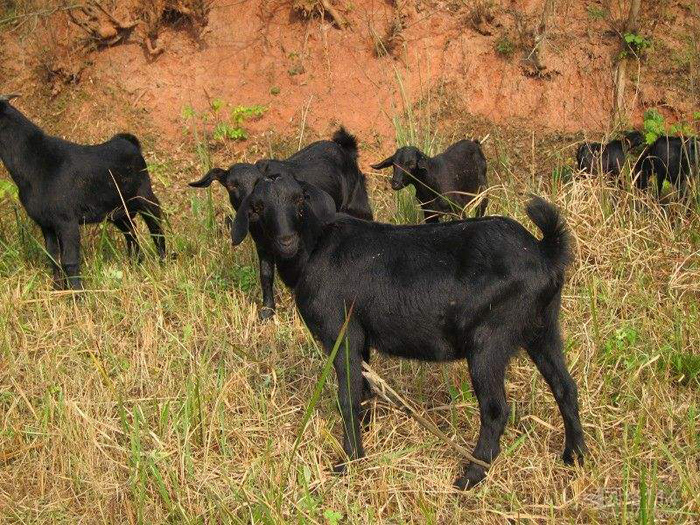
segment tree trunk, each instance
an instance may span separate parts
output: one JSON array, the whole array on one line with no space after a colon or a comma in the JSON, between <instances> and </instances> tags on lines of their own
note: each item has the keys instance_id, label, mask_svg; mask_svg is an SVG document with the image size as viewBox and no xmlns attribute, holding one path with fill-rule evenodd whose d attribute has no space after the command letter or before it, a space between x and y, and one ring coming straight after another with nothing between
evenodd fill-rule
<instances>
[{"instance_id":1,"label":"tree trunk","mask_svg":"<svg viewBox=\"0 0 700 525\"><path fill-rule=\"evenodd\" d=\"M614 97L613 104L613 126L616 128L625 123L627 115L624 101L625 89L627 78L627 67L630 57L626 53L618 61L617 66ZM627 33L636 33L638 25L638 16L640 8L641 0L632 0L628 17L625 26L623 36ZM626 49L627 45L623 37L623 43Z\"/></svg>"}]
</instances>

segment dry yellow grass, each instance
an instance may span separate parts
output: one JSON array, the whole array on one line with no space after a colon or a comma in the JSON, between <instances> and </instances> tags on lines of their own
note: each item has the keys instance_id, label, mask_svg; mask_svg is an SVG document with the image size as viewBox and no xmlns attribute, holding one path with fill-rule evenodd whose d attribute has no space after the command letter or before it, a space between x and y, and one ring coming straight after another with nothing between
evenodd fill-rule
<instances>
[{"instance_id":1,"label":"dry yellow grass","mask_svg":"<svg viewBox=\"0 0 700 525\"><path fill-rule=\"evenodd\" d=\"M171 159L172 151L147 150L158 192L170 213L169 247L178 257L162 265L149 257L141 266L126 260L121 237L109 227L87 227L84 271L89 290L82 298L51 291L37 230L9 198L2 200L0 227L0 523L348 523L659 522L695 522L700 511L700 436L698 390L700 323L700 232L698 214L672 206L664 212L654 200L604 185L599 179L552 182L551 174L567 173L561 161L571 149L565 140L548 147L545 164L505 158L501 152L530 147L502 132L486 143L493 182L489 212L523 218L524 193L532 191L551 199L563 209L577 242L577 257L566 286L562 313L568 364L579 387L581 414L590 454L584 467L568 468L560 461L564 428L552 397L534 366L522 356L512 361L506 387L513 414L502 440L503 451L482 486L463 494L451 488L460 458L395 407L376 402L370 429L364 434L367 457L339 479L328 470L341 451L332 377L302 434L302 421L325 361L296 314L289 294L278 283L279 311L273 322L258 323L259 290L255 257L250 243L235 251L219 225L230 210L220 187L209 194L182 188L200 169L194 153ZM478 433L478 409L470 388L465 364L429 365L377 357L372 365L400 394L409 398L458 443L471 447ZM379 174L372 174L372 199L383 221L416 213L411 201L388 193ZM379 152L362 150L365 165ZM455 132L471 136L475 130L464 127Z\"/></svg>"}]
</instances>

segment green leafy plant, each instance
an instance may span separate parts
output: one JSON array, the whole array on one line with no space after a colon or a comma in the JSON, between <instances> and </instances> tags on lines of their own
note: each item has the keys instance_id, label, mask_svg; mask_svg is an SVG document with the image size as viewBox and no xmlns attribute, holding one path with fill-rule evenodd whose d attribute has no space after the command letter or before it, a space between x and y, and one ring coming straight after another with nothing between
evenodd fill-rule
<instances>
[{"instance_id":1,"label":"green leafy plant","mask_svg":"<svg viewBox=\"0 0 700 525\"><path fill-rule=\"evenodd\" d=\"M651 144L660 136L666 134L666 128L664 118L656 109L649 109L644 114L644 120L643 124L645 139L647 144Z\"/></svg>"},{"instance_id":2,"label":"green leafy plant","mask_svg":"<svg viewBox=\"0 0 700 525\"><path fill-rule=\"evenodd\" d=\"M625 58L631 55L638 57L640 57L650 48L652 44L651 40L639 34L633 33L625 33L623 36L625 47L621 54L621 58Z\"/></svg>"},{"instance_id":3,"label":"green leafy plant","mask_svg":"<svg viewBox=\"0 0 700 525\"><path fill-rule=\"evenodd\" d=\"M335 510L327 509L324 513L324 517L329 525L337 525L341 522L343 515Z\"/></svg>"},{"instance_id":4,"label":"green leafy plant","mask_svg":"<svg viewBox=\"0 0 700 525\"><path fill-rule=\"evenodd\" d=\"M244 126L245 122L262 116L267 110L266 106L258 105L246 106L240 105L233 108L227 117L222 116L223 110L226 105L224 100L217 98L211 101L209 110L198 114L191 106L185 106L182 111L182 116L185 121L191 123L195 121L206 129L208 123L215 122L214 127L211 133L211 138L216 141L235 140L239 141L247 139L249 135ZM194 130L198 126L194 126L193 133L197 134Z\"/></svg>"},{"instance_id":5,"label":"green leafy plant","mask_svg":"<svg viewBox=\"0 0 700 525\"><path fill-rule=\"evenodd\" d=\"M692 126L686 122L680 121L670 125L667 125L663 116L655 109L649 109L644 114L644 120L643 125L646 143L651 144L661 136L668 135L678 135L686 137L691 137L696 135ZM693 118L698 118L696 113Z\"/></svg>"}]
</instances>

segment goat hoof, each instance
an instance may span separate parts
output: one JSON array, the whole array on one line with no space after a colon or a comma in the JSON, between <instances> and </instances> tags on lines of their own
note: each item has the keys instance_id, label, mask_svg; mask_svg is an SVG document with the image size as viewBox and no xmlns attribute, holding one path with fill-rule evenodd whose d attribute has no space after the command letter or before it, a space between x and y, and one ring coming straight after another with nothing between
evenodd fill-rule
<instances>
[{"instance_id":1,"label":"goat hoof","mask_svg":"<svg viewBox=\"0 0 700 525\"><path fill-rule=\"evenodd\" d=\"M462 490L467 490L472 488L483 480L487 476L483 468L473 465L469 465L466 469L463 475L457 478L454 483L455 488Z\"/></svg>"},{"instance_id":2,"label":"goat hoof","mask_svg":"<svg viewBox=\"0 0 700 525\"><path fill-rule=\"evenodd\" d=\"M275 312L273 308L267 307L263 307L260 311L258 315L260 321L264 321L274 316Z\"/></svg>"},{"instance_id":3,"label":"goat hoof","mask_svg":"<svg viewBox=\"0 0 700 525\"><path fill-rule=\"evenodd\" d=\"M585 445L576 449L570 448L565 449L562 456L563 462L567 465L572 466L576 464L580 465L584 465L584 457L587 452Z\"/></svg>"}]
</instances>

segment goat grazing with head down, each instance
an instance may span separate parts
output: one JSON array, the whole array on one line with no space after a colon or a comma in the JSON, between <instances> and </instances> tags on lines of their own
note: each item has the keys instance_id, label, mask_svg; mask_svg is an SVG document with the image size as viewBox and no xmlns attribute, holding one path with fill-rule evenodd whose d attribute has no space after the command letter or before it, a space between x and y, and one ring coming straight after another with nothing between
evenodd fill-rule
<instances>
[{"instance_id":1,"label":"goat grazing with head down","mask_svg":"<svg viewBox=\"0 0 700 525\"><path fill-rule=\"evenodd\" d=\"M413 185L426 222L438 222L439 216L461 210L477 198L487 187L486 160L479 142L470 140L461 140L446 149L443 153L430 157L411 145L400 148L391 156L371 167L378 170L393 166L392 189L399 190L409 185ZM476 210L477 217L484 216L489 199L483 197Z\"/></svg>"},{"instance_id":2,"label":"goat grazing with head down","mask_svg":"<svg viewBox=\"0 0 700 525\"><path fill-rule=\"evenodd\" d=\"M71 289L83 289L80 274L80 225L108 220L115 224L124 234L129 252L138 254L139 250L133 219L138 212L146 222L160 257L165 257L165 244L161 222L161 207L152 190L150 179L138 139L131 134L118 134L105 143L94 145L80 145L47 134L11 105L9 101L19 95L0 95L0 158L18 187L20 201L30 217L41 229L54 273L55 287L62 287L65 279Z\"/></svg>"},{"instance_id":3,"label":"goat grazing with head down","mask_svg":"<svg viewBox=\"0 0 700 525\"><path fill-rule=\"evenodd\" d=\"M700 140L693 137L676 137L662 136L649 145L642 154L636 164L633 171L636 176L637 186L642 189L646 189L652 176L656 176L658 197L661 197L664 181L668 180L679 192L683 198L688 197L689 184L694 176L696 180L700 180Z\"/></svg>"},{"instance_id":4,"label":"goat grazing with head down","mask_svg":"<svg viewBox=\"0 0 700 525\"><path fill-rule=\"evenodd\" d=\"M626 159L627 152L636 148L644 142L644 137L639 131L632 131L626 133L623 138L614 140L604 144L599 142L585 142L579 145L576 155L577 166L579 170L583 171L590 174L601 174L619 176Z\"/></svg>"},{"instance_id":5,"label":"goat grazing with head down","mask_svg":"<svg viewBox=\"0 0 700 525\"><path fill-rule=\"evenodd\" d=\"M260 159L256 164L240 163L234 164L227 170L216 168L212 169L200 180L190 183L192 187L208 187L215 180L220 182L227 190L231 204L236 211L240 210L241 203L251 192L260 179L266 176L275 177L285 173L321 189L332 197L337 210L367 220L372 220L372 211L367 194L365 176L360 170L357 161L358 155L356 139L341 126L330 141L326 140L314 142L285 160ZM262 320L274 315L275 305L273 285L274 279L274 257L267 251L265 243L259 242L260 234L254 226L250 231L256 245L260 268L260 276L263 299L263 306L259 315Z\"/></svg>"},{"instance_id":6,"label":"goat grazing with head down","mask_svg":"<svg viewBox=\"0 0 700 525\"><path fill-rule=\"evenodd\" d=\"M365 221L337 212L333 198L314 186L286 176L261 179L240 205L232 229L232 244L239 245L249 232L258 231L257 241L273 256L283 282L292 290L298 310L310 331L330 354L350 311L343 343L334 360L344 432L343 448L350 461L364 456L360 424L366 388L361 369L362 360L369 361L370 348L399 357L435 362L466 359L480 410L481 429L473 456L481 462L492 462L500 452L500 439L510 413L503 386L508 362L520 346L524 348L548 383L562 414L565 430L564 461L570 464L586 452L578 411L577 388L566 367L559 324L560 304L565 270L571 258L570 237L565 224L555 207L536 197L527 206L527 214L544 234L539 241L518 222L502 216L414 226L398 226ZM460 488L472 487L486 476L482 465L470 462L455 483ZM345 460L335 467L337 471L345 470Z\"/></svg>"}]
</instances>

